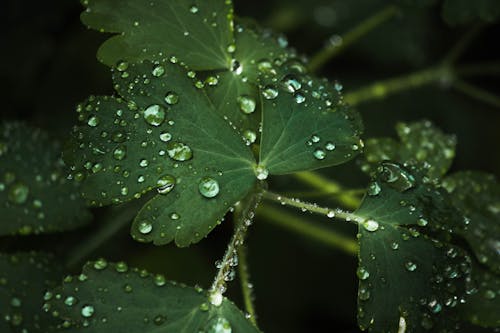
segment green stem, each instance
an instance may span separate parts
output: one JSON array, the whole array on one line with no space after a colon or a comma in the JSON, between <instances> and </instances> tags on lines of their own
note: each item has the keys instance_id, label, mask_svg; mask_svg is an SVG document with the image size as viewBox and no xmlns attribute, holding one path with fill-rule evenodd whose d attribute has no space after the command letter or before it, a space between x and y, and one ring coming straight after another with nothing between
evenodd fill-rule
<instances>
[{"instance_id":1,"label":"green stem","mask_svg":"<svg viewBox=\"0 0 500 333\"><path fill-rule=\"evenodd\" d=\"M440 80L445 80L452 77L448 68L444 67L438 66L408 74L403 76L388 79L376 82L350 93L345 94L344 98L347 103L351 105L356 105L375 99L381 99L398 92L422 86L426 84Z\"/></svg>"},{"instance_id":2,"label":"green stem","mask_svg":"<svg viewBox=\"0 0 500 333\"><path fill-rule=\"evenodd\" d=\"M226 281L230 280L233 273L233 267L237 265L238 252L238 248L243 245L248 228L253 221L254 213L262 197L262 189L257 188L236 206L236 211L241 212L237 214L237 219L235 219L235 230L223 257L217 265L218 271L216 276L209 291L209 300L213 305L218 306L223 302L223 295L227 288L227 284Z\"/></svg>"},{"instance_id":3,"label":"green stem","mask_svg":"<svg viewBox=\"0 0 500 333\"><path fill-rule=\"evenodd\" d=\"M468 83L464 81L458 79L453 82L453 86L459 91L470 97L491 105L495 107L500 107L500 97L499 97L484 90Z\"/></svg>"},{"instance_id":4,"label":"green stem","mask_svg":"<svg viewBox=\"0 0 500 333\"><path fill-rule=\"evenodd\" d=\"M258 215L268 221L280 227L315 240L333 248L343 251L351 255L356 256L359 249L357 242L352 239L337 233L329 229L315 225L306 220L284 211L283 209L276 208L266 204L264 208L258 210Z\"/></svg>"},{"instance_id":5,"label":"green stem","mask_svg":"<svg viewBox=\"0 0 500 333\"><path fill-rule=\"evenodd\" d=\"M239 276L245 308L251 322L256 326L257 326L255 306L253 300L254 300L253 287L250 281L250 276L248 267L247 252L245 245L239 247L237 253L238 253L239 263L238 268Z\"/></svg>"},{"instance_id":6,"label":"green stem","mask_svg":"<svg viewBox=\"0 0 500 333\"><path fill-rule=\"evenodd\" d=\"M463 54L482 30L484 26L483 24L478 24L466 33L463 36L448 53L443 60L443 64L449 66L454 64Z\"/></svg>"},{"instance_id":7,"label":"green stem","mask_svg":"<svg viewBox=\"0 0 500 333\"><path fill-rule=\"evenodd\" d=\"M338 183L320 175L313 172L307 171L305 172L294 173L294 177L295 177L302 182L311 186L323 192L332 194L337 195L336 199L344 206L350 209L354 209L358 207L360 203L360 200L355 191L346 190Z\"/></svg>"},{"instance_id":8,"label":"green stem","mask_svg":"<svg viewBox=\"0 0 500 333\"><path fill-rule=\"evenodd\" d=\"M338 44L334 44L330 43L315 55L312 58L309 63L309 70L312 72L316 72L331 59L340 53L349 46L383 23L390 19L398 13L398 7L391 5L389 5L361 22L358 25L341 37L341 42Z\"/></svg>"},{"instance_id":9,"label":"green stem","mask_svg":"<svg viewBox=\"0 0 500 333\"><path fill-rule=\"evenodd\" d=\"M70 269L75 269L98 248L108 241L110 239L118 232L129 224L137 213L140 208L144 205L144 200L137 200L117 206L111 207L101 220L106 221L92 234L86 240L81 242L73 249L69 253L66 258L66 266Z\"/></svg>"},{"instance_id":10,"label":"green stem","mask_svg":"<svg viewBox=\"0 0 500 333\"><path fill-rule=\"evenodd\" d=\"M298 199L285 197L281 195L274 193L266 191L264 194L264 198L281 204L282 205L287 205L293 207L298 208L303 211L307 211L318 214L326 216L330 218L342 219L348 222L352 222L357 224L362 223L367 220L351 212L345 211L338 208L334 209L326 207L321 207L314 203L310 203L302 201Z\"/></svg>"}]
</instances>

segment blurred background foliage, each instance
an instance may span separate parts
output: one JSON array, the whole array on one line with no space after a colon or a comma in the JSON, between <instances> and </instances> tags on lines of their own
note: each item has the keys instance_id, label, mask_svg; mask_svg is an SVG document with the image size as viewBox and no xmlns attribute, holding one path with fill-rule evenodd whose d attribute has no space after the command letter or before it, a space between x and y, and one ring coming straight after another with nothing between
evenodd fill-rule
<instances>
[{"instance_id":1,"label":"blurred background foliage","mask_svg":"<svg viewBox=\"0 0 500 333\"><path fill-rule=\"evenodd\" d=\"M439 63L454 46L471 32L476 31L457 63L466 64L497 62L496 70L466 78L468 83L497 97L486 101L467 95L447 80L436 80L428 84L355 105L363 116L367 137L396 135L394 127L398 121L430 120L447 133L456 134L458 141L456 158L451 170L477 169L500 175L500 104L500 48L498 42L500 25L494 21L500 14L494 0L477 0L473 11L461 0L293 0L234 0L237 15L251 17L265 26L284 33L299 53L311 57L324 47L339 44L341 37L377 13L386 13L387 17L319 69L318 74L341 83L346 94L374 82L428 68ZM49 131L53 137L64 140L76 120L75 105L90 94L104 95L112 92L111 78L108 68L96 61L96 49L107 36L84 28L78 19L82 8L76 0L58 0L39 2L24 0L3 0L0 4L0 31L2 46L0 66L1 118L22 120ZM267 332L358 332L355 318L357 285L355 257L312 238L308 238L289 231L261 215L251 228L248 243L251 274L255 289L259 325ZM133 265L164 273L170 279L208 287L216 271L214 263L222 254L232 230L230 222L223 224L205 240L189 248L179 249L172 245L161 247L134 242L129 235L129 221L141 202L127 206L96 209L94 222L86 228L62 234L27 237L5 237L0 240L0 250L7 252L36 249L54 251L69 264L72 272L78 272L85 260L102 256L114 261L123 260ZM343 166L321 170L321 174L349 188L361 188L368 183L354 161ZM355 239L355 229L352 225L327 223L324 218L292 211L283 212ZM289 177L278 177L270 181L275 191L299 194L313 190ZM312 198L320 204L337 205L330 195L317 195ZM241 304L238 283L232 283L228 296ZM107 240L105 234L115 235Z\"/></svg>"}]
</instances>

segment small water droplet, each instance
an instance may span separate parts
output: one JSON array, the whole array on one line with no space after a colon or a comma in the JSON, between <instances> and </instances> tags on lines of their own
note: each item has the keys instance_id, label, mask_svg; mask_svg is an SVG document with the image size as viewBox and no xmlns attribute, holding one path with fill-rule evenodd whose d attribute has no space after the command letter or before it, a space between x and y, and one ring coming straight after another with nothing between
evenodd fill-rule
<instances>
[{"instance_id":1,"label":"small water droplet","mask_svg":"<svg viewBox=\"0 0 500 333\"><path fill-rule=\"evenodd\" d=\"M91 318L94 313L94 307L91 305L84 305L81 310L81 315L86 318Z\"/></svg>"},{"instance_id":2,"label":"small water droplet","mask_svg":"<svg viewBox=\"0 0 500 333\"><path fill-rule=\"evenodd\" d=\"M302 86L299 80L298 80L292 75L286 75L281 81L281 85L284 89L286 91L290 93L294 93L301 89Z\"/></svg>"},{"instance_id":3,"label":"small water droplet","mask_svg":"<svg viewBox=\"0 0 500 333\"><path fill-rule=\"evenodd\" d=\"M179 95L174 92L171 91L167 92L164 99L166 103L170 105L174 105L178 103L179 101Z\"/></svg>"},{"instance_id":4,"label":"small water droplet","mask_svg":"<svg viewBox=\"0 0 500 333\"><path fill-rule=\"evenodd\" d=\"M376 182L371 182L368 187L367 192L368 195L370 196L374 196L378 195L381 191L381 189L380 185Z\"/></svg>"},{"instance_id":5,"label":"small water droplet","mask_svg":"<svg viewBox=\"0 0 500 333\"><path fill-rule=\"evenodd\" d=\"M153 67L152 74L155 77L160 77L164 75L165 73L165 68L161 65L156 65Z\"/></svg>"},{"instance_id":6,"label":"small water droplet","mask_svg":"<svg viewBox=\"0 0 500 333\"><path fill-rule=\"evenodd\" d=\"M152 231L153 227L151 223L148 221L143 221L139 223L138 228L139 232L142 234L148 234Z\"/></svg>"},{"instance_id":7,"label":"small water droplet","mask_svg":"<svg viewBox=\"0 0 500 333\"><path fill-rule=\"evenodd\" d=\"M358 277L360 280L364 280L368 279L370 275L368 271L363 267L359 266L361 267L358 267L357 272L356 272Z\"/></svg>"},{"instance_id":8,"label":"small water droplet","mask_svg":"<svg viewBox=\"0 0 500 333\"><path fill-rule=\"evenodd\" d=\"M29 188L25 184L21 182L17 182L10 187L8 194L8 198L12 203L19 204L23 204L27 201L29 194Z\"/></svg>"},{"instance_id":9,"label":"small water droplet","mask_svg":"<svg viewBox=\"0 0 500 333\"><path fill-rule=\"evenodd\" d=\"M157 189L158 193L163 194L167 194L172 191L175 186L176 182L176 178L172 176L167 174L160 177L157 182Z\"/></svg>"},{"instance_id":10,"label":"small water droplet","mask_svg":"<svg viewBox=\"0 0 500 333\"><path fill-rule=\"evenodd\" d=\"M119 146L113 151L113 155L114 159L119 160L119 161L124 159L126 156L127 149L126 146Z\"/></svg>"},{"instance_id":11,"label":"small water droplet","mask_svg":"<svg viewBox=\"0 0 500 333\"><path fill-rule=\"evenodd\" d=\"M408 271L412 272L416 270L417 269L417 265L413 262L411 261L409 261L405 263L405 267Z\"/></svg>"},{"instance_id":12,"label":"small water droplet","mask_svg":"<svg viewBox=\"0 0 500 333\"><path fill-rule=\"evenodd\" d=\"M314 150L313 154L314 158L319 159L317 160L322 160L326 157L326 153L323 149L319 148L318 148Z\"/></svg>"},{"instance_id":13,"label":"small water droplet","mask_svg":"<svg viewBox=\"0 0 500 333\"><path fill-rule=\"evenodd\" d=\"M379 228L379 224L377 221L369 219L369 220L364 221L362 224L365 230L369 231L370 232L374 232L378 230Z\"/></svg>"},{"instance_id":14,"label":"small water droplet","mask_svg":"<svg viewBox=\"0 0 500 333\"><path fill-rule=\"evenodd\" d=\"M255 100L251 97L246 95L242 95L237 98L237 101L239 105L241 111L246 114L250 114L254 112L256 108L256 104Z\"/></svg>"},{"instance_id":15,"label":"small water droplet","mask_svg":"<svg viewBox=\"0 0 500 333\"><path fill-rule=\"evenodd\" d=\"M177 161L185 161L190 160L193 156L193 154L191 148L187 145L183 143L175 142L170 142L167 146L167 150L169 157Z\"/></svg>"},{"instance_id":16,"label":"small water droplet","mask_svg":"<svg viewBox=\"0 0 500 333\"><path fill-rule=\"evenodd\" d=\"M262 94L264 97L265 98L269 100L275 99L278 95L279 94L277 89L275 87L271 86L267 86L262 90Z\"/></svg>"}]
</instances>

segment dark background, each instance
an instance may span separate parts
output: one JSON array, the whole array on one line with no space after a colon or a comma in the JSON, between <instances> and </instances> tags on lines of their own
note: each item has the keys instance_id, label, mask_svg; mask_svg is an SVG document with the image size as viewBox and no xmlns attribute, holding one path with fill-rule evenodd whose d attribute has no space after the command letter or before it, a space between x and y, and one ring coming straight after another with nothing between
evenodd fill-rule
<instances>
[{"instance_id":1,"label":"dark background","mask_svg":"<svg viewBox=\"0 0 500 333\"><path fill-rule=\"evenodd\" d=\"M79 21L80 4L72 0L33 1L23 0L1 0L0 5L0 111L2 119L19 119L48 130L56 138L64 140L76 120L75 105L91 94L112 94L112 88L109 69L96 60L95 53L100 44L108 36L86 29ZM257 296L256 305L261 327L265 332L358 332L355 320L356 308L357 278L355 274L356 258L304 237L291 233L258 218L250 232L248 243L251 274ZM384 100L359 105L366 129L365 137L395 135L394 126L398 121L430 119L446 132L456 134L458 139L457 156L452 170L478 169L499 175L500 109L473 99L443 85L433 84L395 95ZM436 64L472 25L449 27L441 18L439 4L428 8L405 8L401 14L374 30L322 69L321 75L341 82L347 92L377 80L407 73ZM388 1L374 0L332 0L264 1L234 0L238 16L248 16L287 35L292 46L305 55L313 55L333 34L342 34L381 8ZM170 279L208 287L216 271L213 263L222 255L231 231L230 223L221 226L204 241L187 249L179 249L174 246L157 247L133 242L128 233L128 224L124 223L117 234L84 259L93 259L101 255L112 260L123 260L155 272L163 272ZM118 210L95 209L95 222L85 229L60 235L0 240L4 251L38 248L56 251L66 260L83 243L92 241L93 231L106 226L106 218ZM460 63L500 60L499 38L500 28L499 24L486 26L461 59ZM367 183L366 176L358 172L355 161L344 166L323 170L322 173L348 186L361 187ZM499 76L483 76L468 81L500 96ZM301 190L301 186L291 178L282 177L271 180L271 186L280 191ZM240 303L239 285L237 281L231 284L228 296ZM354 227L339 224L330 228L355 237ZM321 217L301 215L315 222L326 224ZM80 263L71 269L78 273ZM325 198L324 203L333 204Z\"/></svg>"}]
</instances>

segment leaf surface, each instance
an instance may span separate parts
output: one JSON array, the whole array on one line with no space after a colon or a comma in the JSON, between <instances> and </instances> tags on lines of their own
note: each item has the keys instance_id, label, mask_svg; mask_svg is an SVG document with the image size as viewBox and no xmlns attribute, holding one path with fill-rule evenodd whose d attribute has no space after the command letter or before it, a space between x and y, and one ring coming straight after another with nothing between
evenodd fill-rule
<instances>
[{"instance_id":1,"label":"leaf surface","mask_svg":"<svg viewBox=\"0 0 500 333\"><path fill-rule=\"evenodd\" d=\"M201 239L220 221L233 204L240 200L250 191L256 180L253 169L254 158L242 139L213 107L203 90L195 86L196 82L187 76L185 68L167 61L155 64L148 62L132 65L124 72L117 71L114 76L115 86L121 97L101 97L91 98L78 108L82 125L75 129L73 148L66 155L78 172L86 177L83 188L85 197L94 204L103 205L122 202L137 198L150 191L157 190L158 194L144 207L132 226L132 234L137 240L165 244L174 239L179 246L186 246Z\"/></svg>"},{"instance_id":2,"label":"leaf surface","mask_svg":"<svg viewBox=\"0 0 500 333\"><path fill-rule=\"evenodd\" d=\"M55 263L53 256L46 254L30 252L32 253L0 254L0 312L1 316L0 325L0 329L1 333L28 332L47 333L54 322L42 312L43 296L47 297L51 294L44 294L47 290L58 285L63 273L61 267Z\"/></svg>"},{"instance_id":3,"label":"leaf surface","mask_svg":"<svg viewBox=\"0 0 500 333\"><path fill-rule=\"evenodd\" d=\"M89 27L104 32L116 33L99 48L98 57L102 62L110 66L116 65L121 61L133 62L147 59L152 60L160 60L165 57L177 56L191 68L195 70L209 70L229 68L231 61L230 54L227 49L234 44L233 37L233 25L232 2L223 0L200 1L172 0L137 1L133 0L84 0L83 4L88 8L82 13L81 20Z\"/></svg>"},{"instance_id":4,"label":"leaf surface","mask_svg":"<svg viewBox=\"0 0 500 333\"><path fill-rule=\"evenodd\" d=\"M68 230L82 226L90 220L91 216L80 196L77 183L67 179L67 171L60 157L60 145L50 139L46 133L23 124L14 122L0 124L0 235L23 234L35 234Z\"/></svg>"},{"instance_id":5,"label":"leaf surface","mask_svg":"<svg viewBox=\"0 0 500 333\"><path fill-rule=\"evenodd\" d=\"M260 331L247 320L242 312L230 301L224 298L220 306L215 306L209 303L206 293L200 288L193 288L165 280L164 275L152 275L145 271L127 267L125 263L109 264L102 259L84 266L81 276L67 278L61 287L54 290L55 297L48 302L51 308L57 311L66 332L101 332L105 331L126 333L147 332L177 333L188 332L218 332L251 333ZM68 306L68 298L72 304Z\"/></svg>"},{"instance_id":6,"label":"leaf surface","mask_svg":"<svg viewBox=\"0 0 500 333\"><path fill-rule=\"evenodd\" d=\"M458 215L449 207L444 193L430 184L423 183L423 174L415 169L408 169L394 163L386 162L381 165L360 207L355 213L364 219L359 228L359 238L360 248L358 274L359 279L358 302L358 321L361 328L376 332L400 332L403 326L407 332L420 332L448 330L452 329L458 320L456 308L465 293L466 280L470 272L470 261L464 251L454 246L432 238L432 229L439 229Z\"/></svg>"},{"instance_id":7,"label":"leaf surface","mask_svg":"<svg viewBox=\"0 0 500 333\"><path fill-rule=\"evenodd\" d=\"M443 176L449 169L455 155L456 140L454 136L444 134L441 130L434 126L431 122L425 120L412 123L398 123L396 127L397 132L400 142L390 138L374 138L366 141L365 158L362 164L362 170L366 172L373 172L380 162L391 160L401 163L408 163L424 167L428 170L426 174L433 178Z\"/></svg>"}]
</instances>

